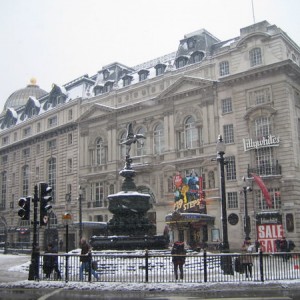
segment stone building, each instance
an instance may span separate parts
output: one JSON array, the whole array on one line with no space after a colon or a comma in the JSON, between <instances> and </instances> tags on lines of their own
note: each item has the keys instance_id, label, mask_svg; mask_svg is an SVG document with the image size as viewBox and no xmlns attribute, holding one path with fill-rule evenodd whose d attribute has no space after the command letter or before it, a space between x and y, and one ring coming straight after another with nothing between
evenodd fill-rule
<instances>
[{"instance_id":1,"label":"stone building","mask_svg":"<svg viewBox=\"0 0 300 300\"><path fill-rule=\"evenodd\" d=\"M53 188L54 201L49 224L38 231L41 245L48 239L66 239L62 215L66 210L72 213L69 240L72 248L77 246L80 215L82 216L81 228L85 237L101 233L99 222L106 222L112 217L107 208L107 195L120 191L121 179L118 173L124 164L125 148L120 142L125 139L127 124L132 121L135 132L147 136L144 145L134 144L131 151L133 166L137 172L135 182L140 192L151 194L152 208L149 212L149 217L156 225L158 234L168 230L172 240L183 239L189 244L200 246L204 242L210 245L222 241L221 203L216 144L219 133L223 136L226 147L226 191L229 241L231 249L239 249L244 238L245 200L243 189L243 177L247 177L247 184L252 190L247 192L247 209L250 220L250 238L260 240L264 251L274 251L274 241L284 235L299 245L300 216L299 211L300 199L299 163L300 143L300 49L281 28L264 21L241 29L239 36L222 42L204 29L187 34L180 40L177 51L133 67L128 67L117 62L103 67L98 73L90 77L86 75L63 86L53 85L51 91L36 98L32 95L18 106L10 107L7 102L0 117L1 197L1 211L2 229L10 244L29 240L30 225L20 221L17 213L19 197L32 193L34 185L41 181L47 181ZM198 199L186 200L180 211L174 196L174 178L179 175L183 178L198 177L197 187L200 191L206 208L202 211ZM263 181L266 191L253 179L256 174Z\"/></svg>"}]
</instances>

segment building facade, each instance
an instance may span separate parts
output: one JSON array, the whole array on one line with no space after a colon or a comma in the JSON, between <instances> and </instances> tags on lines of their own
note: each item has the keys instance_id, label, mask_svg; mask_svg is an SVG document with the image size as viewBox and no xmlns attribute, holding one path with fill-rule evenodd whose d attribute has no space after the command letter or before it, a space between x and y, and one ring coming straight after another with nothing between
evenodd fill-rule
<instances>
[{"instance_id":1,"label":"building facade","mask_svg":"<svg viewBox=\"0 0 300 300\"><path fill-rule=\"evenodd\" d=\"M101 233L97 222L107 222L112 216L108 210L107 195L119 192L121 184L120 171L124 166L125 146L121 143L126 137L127 123L132 123L135 132L146 136L144 145L134 144L131 151L133 166L137 172L135 180L138 190L151 195L152 207L147 216L156 224L158 235L168 230L172 240L183 239L190 245L212 244L222 241L221 203L216 144L219 133L223 136L226 147L225 153L226 189L229 243L231 249L239 249L245 237L245 202L250 222L250 238L260 240L263 251L274 251L274 241L284 235L299 245L300 216L299 212L300 198L299 162L300 144L300 48L280 28L265 21L240 29L240 36L222 42L204 29L186 35L180 40L177 51L131 68L117 62L106 66L93 76L83 76L61 87L54 84L50 92L37 99L31 96L17 108L6 105L0 118L1 126L0 138L1 176L1 211L2 231L10 244L30 240L31 225L21 220L17 214L19 197L33 193L34 185L42 181L48 182L53 188L54 202L49 224L39 230L39 240L42 247L48 239L65 241L65 228L62 216L66 210L72 214L69 239L72 247L77 247L80 226L85 237ZM176 176L186 179L197 178L196 186L203 199L176 199ZM247 178L247 186L251 187L252 192L243 193L243 177ZM253 177L257 175L263 181L265 191Z\"/></svg>"}]
</instances>

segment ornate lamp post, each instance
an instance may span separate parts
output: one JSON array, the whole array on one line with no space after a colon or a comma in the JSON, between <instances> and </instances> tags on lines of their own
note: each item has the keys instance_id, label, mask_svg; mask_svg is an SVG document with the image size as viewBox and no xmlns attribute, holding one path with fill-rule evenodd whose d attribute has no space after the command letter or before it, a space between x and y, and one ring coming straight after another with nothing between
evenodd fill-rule
<instances>
[{"instance_id":1,"label":"ornate lamp post","mask_svg":"<svg viewBox=\"0 0 300 300\"><path fill-rule=\"evenodd\" d=\"M251 227L250 222L250 218L248 214L248 208L247 197L247 193L252 191L252 188L247 185L247 180L244 176L243 179L243 184L244 202L244 226L245 240L251 239L250 238Z\"/></svg>"},{"instance_id":2,"label":"ornate lamp post","mask_svg":"<svg viewBox=\"0 0 300 300\"><path fill-rule=\"evenodd\" d=\"M219 162L220 168L220 175L221 195L222 215L222 228L223 246L222 248L223 252L229 252L228 230L227 225L227 212L226 201L225 180L225 175L224 169L225 163L224 159L225 149L225 145L221 135L219 135L217 144L216 148L217 152L217 161Z\"/></svg>"},{"instance_id":3,"label":"ornate lamp post","mask_svg":"<svg viewBox=\"0 0 300 300\"><path fill-rule=\"evenodd\" d=\"M82 237L83 228L82 227L82 197L83 191L80 185L79 187L79 242L81 241Z\"/></svg>"}]
</instances>

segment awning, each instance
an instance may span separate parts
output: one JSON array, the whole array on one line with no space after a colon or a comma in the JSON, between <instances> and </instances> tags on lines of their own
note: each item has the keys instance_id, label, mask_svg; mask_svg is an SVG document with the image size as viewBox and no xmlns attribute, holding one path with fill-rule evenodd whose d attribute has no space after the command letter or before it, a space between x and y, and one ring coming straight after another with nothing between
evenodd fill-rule
<instances>
[{"instance_id":1,"label":"awning","mask_svg":"<svg viewBox=\"0 0 300 300\"><path fill-rule=\"evenodd\" d=\"M183 213L175 212L169 214L165 217L165 221L167 224L178 223L193 223L200 222L213 223L215 219L216 218L207 214L195 213Z\"/></svg>"}]
</instances>

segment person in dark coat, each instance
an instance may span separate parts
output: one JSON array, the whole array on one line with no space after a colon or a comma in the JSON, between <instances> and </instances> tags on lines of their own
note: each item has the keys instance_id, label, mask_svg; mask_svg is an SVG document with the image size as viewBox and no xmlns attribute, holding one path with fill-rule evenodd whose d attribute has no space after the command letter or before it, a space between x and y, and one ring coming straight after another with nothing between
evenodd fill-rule
<instances>
[{"instance_id":1,"label":"person in dark coat","mask_svg":"<svg viewBox=\"0 0 300 300\"><path fill-rule=\"evenodd\" d=\"M287 241L285 237L281 237L283 238L280 241L280 252L289 252L288 242ZM290 255L288 254L284 254L282 255L283 261L288 261L288 260L290 257Z\"/></svg>"},{"instance_id":2,"label":"person in dark coat","mask_svg":"<svg viewBox=\"0 0 300 300\"><path fill-rule=\"evenodd\" d=\"M43 263L43 270L47 278L49 279L51 274L53 270L55 270L57 277L57 279L61 279L61 275L60 271L58 267L58 256L53 254L57 253L57 250L53 247L52 243L49 243L45 252Z\"/></svg>"},{"instance_id":3,"label":"person in dark coat","mask_svg":"<svg viewBox=\"0 0 300 300\"><path fill-rule=\"evenodd\" d=\"M174 244L171 251L172 256L172 260L174 267L174 269L175 279L178 280L178 267L180 271L180 279L183 279L184 272L183 271L183 266L185 263L186 250L184 248L184 242L176 241Z\"/></svg>"},{"instance_id":4,"label":"person in dark coat","mask_svg":"<svg viewBox=\"0 0 300 300\"><path fill-rule=\"evenodd\" d=\"M81 251L80 260L81 264L80 267L80 271L79 278L81 282L83 279L83 273L84 271L88 271L91 263L90 260L91 260L91 256L89 256L90 251L91 253L91 248L89 244L87 243L86 239L82 238L81 241ZM91 268L91 272L98 281L99 277L97 273L93 268Z\"/></svg>"},{"instance_id":5,"label":"person in dark coat","mask_svg":"<svg viewBox=\"0 0 300 300\"><path fill-rule=\"evenodd\" d=\"M254 247L256 246L252 245L250 238L244 241L244 242L241 249L242 251L241 259L241 263L245 272L246 276L247 279L249 276L252 277L253 257L253 256L250 254L254 252Z\"/></svg>"}]
</instances>

